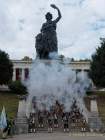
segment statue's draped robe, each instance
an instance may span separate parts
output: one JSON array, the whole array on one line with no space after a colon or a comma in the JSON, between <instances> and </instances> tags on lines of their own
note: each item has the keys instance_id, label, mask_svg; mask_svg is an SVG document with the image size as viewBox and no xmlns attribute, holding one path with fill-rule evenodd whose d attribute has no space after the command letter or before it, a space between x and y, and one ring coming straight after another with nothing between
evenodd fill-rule
<instances>
[{"instance_id":1,"label":"statue's draped robe","mask_svg":"<svg viewBox=\"0 0 105 140\"><path fill-rule=\"evenodd\" d=\"M56 22L54 21L49 21L51 22L47 22L43 24L41 29L41 33L37 35L36 40L36 48L37 54L39 58L49 58L49 54L53 52L57 52L56 53L58 52L57 42L56 27Z\"/></svg>"}]
</instances>

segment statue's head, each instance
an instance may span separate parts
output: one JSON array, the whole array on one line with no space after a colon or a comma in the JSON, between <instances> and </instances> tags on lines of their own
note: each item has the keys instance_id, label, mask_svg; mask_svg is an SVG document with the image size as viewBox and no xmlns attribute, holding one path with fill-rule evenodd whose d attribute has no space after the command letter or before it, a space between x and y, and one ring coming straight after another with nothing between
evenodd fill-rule
<instances>
[{"instance_id":1,"label":"statue's head","mask_svg":"<svg viewBox=\"0 0 105 140\"><path fill-rule=\"evenodd\" d=\"M53 18L51 13L49 11L45 16L47 21L52 20L52 18Z\"/></svg>"}]
</instances>

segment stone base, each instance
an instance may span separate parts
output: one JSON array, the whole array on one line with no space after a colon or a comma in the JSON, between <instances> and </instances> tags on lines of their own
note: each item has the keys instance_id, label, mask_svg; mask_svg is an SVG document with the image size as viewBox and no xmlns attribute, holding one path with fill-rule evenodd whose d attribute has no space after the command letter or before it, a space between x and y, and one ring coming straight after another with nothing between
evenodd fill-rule
<instances>
[{"instance_id":1,"label":"stone base","mask_svg":"<svg viewBox=\"0 0 105 140\"><path fill-rule=\"evenodd\" d=\"M103 127L101 120L99 117L90 117L88 121L88 122L90 129L91 132L98 131L96 132L102 131Z\"/></svg>"},{"instance_id":2,"label":"stone base","mask_svg":"<svg viewBox=\"0 0 105 140\"><path fill-rule=\"evenodd\" d=\"M15 124L15 134L27 134L28 132L28 121L26 117L18 117L17 119L16 117Z\"/></svg>"}]
</instances>

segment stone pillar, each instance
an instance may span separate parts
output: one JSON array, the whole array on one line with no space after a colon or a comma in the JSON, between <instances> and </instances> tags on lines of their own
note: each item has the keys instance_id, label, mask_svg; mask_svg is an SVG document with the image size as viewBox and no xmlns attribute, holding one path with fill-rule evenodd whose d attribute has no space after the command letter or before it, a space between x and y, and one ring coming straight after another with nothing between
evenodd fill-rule
<instances>
[{"instance_id":1,"label":"stone pillar","mask_svg":"<svg viewBox=\"0 0 105 140\"><path fill-rule=\"evenodd\" d=\"M85 72L84 69L81 69L81 72L84 73Z\"/></svg>"},{"instance_id":2,"label":"stone pillar","mask_svg":"<svg viewBox=\"0 0 105 140\"><path fill-rule=\"evenodd\" d=\"M22 72L21 79L23 82L25 79L25 69L22 68Z\"/></svg>"},{"instance_id":3,"label":"stone pillar","mask_svg":"<svg viewBox=\"0 0 105 140\"><path fill-rule=\"evenodd\" d=\"M96 116L96 113L98 116L98 110L97 103L96 99L92 99L91 101L90 108L91 106L91 111L93 114L94 112Z\"/></svg>"},{"instance_id":4,"label":"stone pillar","mask_svg":"<svg viewBox=\"0 0 105 140\"><path fill-rule=\"evenodd\" d=\"M18 111L17 117L18 115L18 117L21 116L26 116L26 101L24 100L20 100L19 102Z\"/></svg>"},{"instance_id":5,"label":"stone pillar","mask_svg":"<svg viewBox=\"0 0 105 140\"><path fill-rule=\"evenodd\" d=\"M28 120L26 116L26 101L25 100L21 100L19 101L18 112L17 117L15 119L15 127L14 125L15 129L15 134L27 134L28 132Z\"/></svg>"},{"instance_id":6,"label":"stone pillar","mask_svg":"<svg viewBox=\"0 0 105 140\"><path fill-rule=\"evenodd\" d=\"M16 81L16 69L14 67L13 71L13 75L12 80L15 81Z\"/></svg>"}]
</instances>

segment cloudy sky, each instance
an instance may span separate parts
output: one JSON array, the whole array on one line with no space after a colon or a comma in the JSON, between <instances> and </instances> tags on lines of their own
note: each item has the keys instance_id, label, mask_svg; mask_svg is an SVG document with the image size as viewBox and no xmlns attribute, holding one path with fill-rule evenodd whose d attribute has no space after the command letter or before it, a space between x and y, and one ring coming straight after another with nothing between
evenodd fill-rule
<instances>
[{"instance_id":1,"label":"cloudy sky","mask_svg":"<svg viewBox=\"0 0 105 140\"><path fill-rule=\"evenodd\" d=\"M36 54L35 49L35 37L40 30L42 23L46 21L45 20L44 15L49 11L53 13L53 17L56 18L57 14L56 10L52 9L50 6L51 2L52 3L56 4L60 9L62 14L62 18L58 24L57 26L57 30L59 45L59 54L63 54L67 57L73 57L77 59L79 59L90 58L91 56L95 51L100 42L99 38L101 37L105 37L105 0L0 0L0 49L4 50L9 54L11 59L20 59L24 57L25 56L29 56L34 59Z\"/></svg>"}]
</instances>

